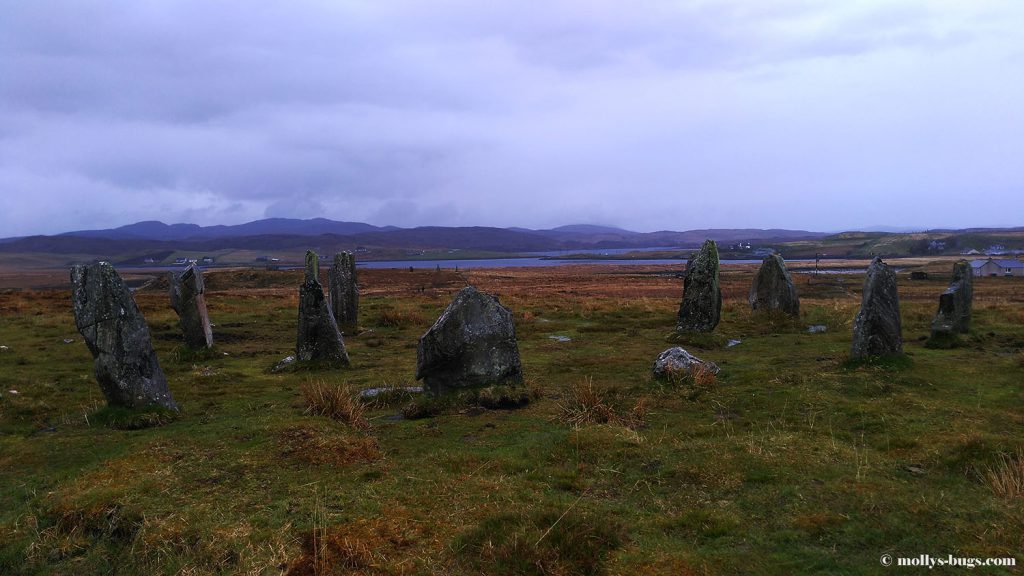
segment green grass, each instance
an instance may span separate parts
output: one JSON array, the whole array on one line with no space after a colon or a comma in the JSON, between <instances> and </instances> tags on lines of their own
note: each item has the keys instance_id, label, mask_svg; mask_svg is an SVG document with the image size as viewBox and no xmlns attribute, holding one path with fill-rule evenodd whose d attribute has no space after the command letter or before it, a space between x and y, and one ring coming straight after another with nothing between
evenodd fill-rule
<instances>
[{"instance_id":1,"label":"green grass","mask_svg":"<svg viewBox=\"0 0 1024 576\"><path fill-rule=\"evenodd\" d=\"M957 349L928 349L918 337L926 334L936 301L926 292L908 294L902 303L906 357L872 362L849 363L849 321L857 311L858 295L804 296L802 322L767 327L736 297L727 297L718 334L743 341L732 348L708 345L695 353L721 367L716 383L699 394L651 381L650 370L676 320L677 298L501 296L515 312L526 381L543 396L514 387L432 407L431 417L404 420L398 416L414 397L398 390L413 383L417 339L449 301L446 290L364 295L361 324L373 331L346 340L353 367L276 373L266 369L294 351L295 291L233 291L208 294L217 353L182 354L176 320L162 293L138 294L181 416L160 426L130 430L110 428L95 417L104 402L91 373L91 359L72 322L67 294L45 292L0 294L0 401L0 574L127 573L312 573L318 557L363 573L536 574L875 574L880 555L1020 556L1024 540L1024 502L997 494L984 478L1024 448L1024 330L1018 293L984 281L978 285L973 330ZM362 388L393 386L392 396L366 403L367 431L306 411L301 389L313 381ZM647 409L642 426L568 422L561 407L574 387L585 381L624 410L642 400ZM806 334L807 324L826 324L828 333ZM552 341L549 334L569 334L571 342Z\"/></svg>"}]
</instances>

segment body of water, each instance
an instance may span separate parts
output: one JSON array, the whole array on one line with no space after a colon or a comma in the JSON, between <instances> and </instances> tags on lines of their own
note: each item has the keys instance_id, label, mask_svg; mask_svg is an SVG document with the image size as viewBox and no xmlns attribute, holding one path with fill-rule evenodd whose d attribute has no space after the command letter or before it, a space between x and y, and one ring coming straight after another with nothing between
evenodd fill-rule
<instances>
[{"instance_id":1,"label":"body of water","mask_svg":"<svg viewBox=\"0 0 1024 576\"><path fill-rule=\"evenodd\" d=\"M379 261L357 262L357 267L370 269L411 268L417 269L430 268L454 269L534 267L545 267L575 265L680 265L685 266L686 259L627 259L623 260L611 259L581 259L559 260L547 259L538 257L528 258L509 258L466 260L432 260L410 261ZM762 259L720 260L721 264L760 264ZM813 262L813 260L794 260L791 262Z\"/></svg>"}]
</instances>

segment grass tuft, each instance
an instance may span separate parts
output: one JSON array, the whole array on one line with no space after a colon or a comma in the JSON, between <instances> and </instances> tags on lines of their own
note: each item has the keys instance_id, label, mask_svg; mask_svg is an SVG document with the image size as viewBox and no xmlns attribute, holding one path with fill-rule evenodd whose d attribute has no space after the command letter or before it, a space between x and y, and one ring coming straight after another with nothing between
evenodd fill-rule
<instances>
[{"instance_id":1,"label":"grass tuft","mask_svg":"<svg viewBox=\"0 0 1024 576\"><path fill-rule=\"evenodd\" d=\"M1024 450L1019 449L1014 453L1005 453L1001 454L998 462L982 469L979 474L996 496L1006 499L1015 499L1024 497Z\"/></svg>"},{"instance_id":2,"label":"grass tuft","mask_svg":"<svg viewBox=\"0 0 1024 576\"><path fill-rule=\"evenodd\" d=\"M460 558L474 573L504 575L555 575L566 574L597 575L606 573L605 560L609 553L621 547L627 539L625 527L616 517L574 509L575 503L564 509L549 507L534 512L500 513L487 517L474 528L467 531L457 539L454 547Z\"/></svg>"},{"instance_id":3,"label":"grass tuft","mask_svg":"<svg viewBox=\"0 0 1024 576\"><path fill-rule=\"evenodd\" d=\"M428 324L427 318L419 311L405 308L401 308L391 305L383 305L378 313L377 325L399 329L424 326Z\"/></svg>"},{"instance_id":4,"label":"grass tuft","mask_svg":"<svg viewBox=\"0 0 1024 576\"><path fill-rule=\"evenodd\" d=\"M300 535L301 554L289 563L286 576L317 576L325 574L394 574L389 568L389 557L412 547L418 536L415 528L409 523L396 518L382 519L361 519L343 524L328 526L324 506L321 501L315 510L314 527Z\"/></svg>"},{"instance_id":5,"label":"grass tuft","mask_svg":"<svg viewBox=\"0 0 1024 576\"><path fill-rule=\"evenodd\" d=\"M629 409L624 409L613 400L610 394L594 387L592 378L586 378L571 385L562 402L558 403L562 420L575 428L588 424L617 424L633 430L643 427L646 423L647 408L646 399L641 397Z\"/></svg>"},{"instance_id":6,"label":"grass tuft","mask_svg":"<svg viewBox=\"0 0 1024 576\"><path fill-rule=\"evenodd\" d=\"M359 393L346 383L332 384L321 381L312 381L301 387L302 393L305 405L305 413L324 416L337 420L359 430L367 430L370 426L365 417L366 406L362 401Z\"/></svg>"}]
</instances>

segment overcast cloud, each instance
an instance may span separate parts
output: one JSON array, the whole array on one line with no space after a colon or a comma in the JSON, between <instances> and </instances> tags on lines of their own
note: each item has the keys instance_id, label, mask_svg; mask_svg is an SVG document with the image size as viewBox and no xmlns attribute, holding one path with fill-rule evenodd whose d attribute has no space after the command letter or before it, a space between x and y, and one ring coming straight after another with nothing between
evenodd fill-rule
<instances>
[{"instance_id":1,"label":"overcast cloud","mask_svg":"<svg viewBox=\"0 0 1024 576\"><path fill-rule=\"evenodd\" d=\"M746 227L833 230L885 225L914 227L1024 225L1024 2L1009 1L670 1L557 0L549 2L399 1L46 1L0 0L0 237L122 225L140 220L232 224L271 216L316 217L399 225L476 225L546 227L583 222L612 224L638 230Z\"/></svg>"}]
</instances>

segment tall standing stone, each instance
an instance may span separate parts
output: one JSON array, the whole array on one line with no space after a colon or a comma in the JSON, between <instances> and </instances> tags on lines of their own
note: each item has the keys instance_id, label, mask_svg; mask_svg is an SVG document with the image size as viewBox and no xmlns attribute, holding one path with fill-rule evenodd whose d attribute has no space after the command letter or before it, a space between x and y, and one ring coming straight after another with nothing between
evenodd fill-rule
<instances>
[{"instance_id":1,"label":"tall standing stone","mask_svg":"<svg viewBox=\"0 0 1024 576\"><path fill-rule=\"evenodd\" d=\"M778 254L772 254L765 257L757 274L754 279L749 296L749 302L752 310L780 311L793 316L799 317L799 300L795 286L782 257Z\"/></svg>"},{"instance_id":2,"label":"tall standing stone","mask_svg":"<svg viewBox=\"0 0 1024 576\"><path fill-rule=\"evenodd\" d=\"M213 344L213 337L204 296L204 284L201 270L194 266L189 266L186 270L180 273L170 272L170 300L171 306L178 315L186 346L193 349L211 348Z\"/></svg>"},{"instance_id":3,"label":"tall standing stone","mask_svg":"<svg viewBox=\"0 0 1024 576\"><path fill-rule=\"evenodd\" d=\"M520 380L522 373L520 358L511 311L500 304L494 296L481 292L470 286L460 291L434 324L419 340L416 379L423 379L426 388L436 393L456 388L487 385Z\"/></svg>"},{"instance_id":4,"label":"tall standing stone","mask_svg":"<svg viewBox=\"0 0 1024 576\"><path fill-rule=\"evenodd\" d=\"M947 335L959 333L967 333L970 327L973 297L973 275L971 265L965 260L960 260L954 264L952 282L939 299L939 307L931 326L932 335L943 334Z\"/></svg>"},{"instance_id":5,"label":"tall standing stone","mask_svg":"<svg viewBox=\"0 0 1024 576\"><path fill-rule=\"evenodd\" d=\"M135 409L157 406L176 411L178 407L169 390L166 377L161 368L151 341L148 326L130 292L113 267L107 261L73 267L70 274L75 322L94 358L94 373L108 404L113 407Z\"/></svg>"},{"instance_id":6,"label":"tall standing stone","mask_svg":"<svg viewBox=\"0 0 1024 576\"><path fill-rule=\"evenodd\" d=\"M868 267L863 290L861 308L854 321L851 354L852 359L902 353L901 321L895 272L877 256Z\"/></svg>"},{"instance_id":7,"label":"tall standing stone","mask_svg":"<svg viewBox=\"0 0 1024 576\"><path fill-rule=\"evenodd\" d=\"M296 350L296 358L300 361L314 361L345 365L350 362L342 337L319 279L319 258L315 252L307 251L305 259L305 275L299 293L298 328Z\"/></svg>"},{"instance_id":8,"label":"tall standing stone","mask_svg":"<svg viewBox=\"0 0 1024 576\"><path fill-rule=\"evenodd\" d=\"M332 266L328 273L328 279L330 300L334 316L339 327L346 330L355 330L358 326L358 304L359 294L357 282L355 258L351 252L341 252L335 255Z\"/></svg>"},{"instance_id":9,"label":"tall standing stone","mask_svg":"<svg viewBox=\"0 0 1024 576\"><path fill-rule=\"evenodd\" d=\"M684 278L684 291L678 314L676 332L712 332L720 321L722 298L719 280L719 258L716 243L712 240L706 240L697 254L688 260Z\"/></svg>"}]
</instances>

